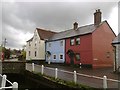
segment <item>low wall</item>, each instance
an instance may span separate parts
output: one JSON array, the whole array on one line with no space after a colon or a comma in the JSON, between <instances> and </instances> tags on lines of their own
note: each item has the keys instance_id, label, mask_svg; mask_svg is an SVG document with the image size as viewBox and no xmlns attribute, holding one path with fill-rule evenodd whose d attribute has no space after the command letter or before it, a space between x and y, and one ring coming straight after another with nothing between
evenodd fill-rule
<instances>
[{"instance_id":1,"label":"low wall","mask_svg":"<svg viewBox=\"0 0 120 90\"><path fill-rule=\"evenodd\" d=\"M27 62L19 61L11 61L13 62L9 61L5 61L3 62L2 63L2 73L23 73L25 70L25 63Z\"/></svg>"}]
</instances>

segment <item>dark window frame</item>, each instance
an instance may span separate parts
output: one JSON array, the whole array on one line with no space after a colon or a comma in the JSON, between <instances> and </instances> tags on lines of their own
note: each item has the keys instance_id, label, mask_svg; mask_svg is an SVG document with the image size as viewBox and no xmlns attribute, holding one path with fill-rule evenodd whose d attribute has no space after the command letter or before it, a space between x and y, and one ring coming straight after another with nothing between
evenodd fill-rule
<instances>
[{"instance_id":1,"label":"dark window frame","mask_svg":"<svg viewBox=\"0 0 120 90\"><path fill-rule=\"evenodd\" d=\"M30 50L29 52L29 57L30 55Z\"/></svg>"},{"instance_id":2,"label":"dark window frame","mask_svg":"<svg viewBox=\"0 0 120 90\"><path fill-rule=\"evenodd\" d=\"M57 59L57 55L55 54L53 54L53 60L56 60ZM54 58L54 56L55 56L55 57Z\"/></svg>"},{"instance_id":3,"label":"dark window frame","mask_svg":"<svg viewBox=\"0 0 120 90\"><path fill-rule=\"evenodd\" d=\"M37 52L35 50L35 58L37 56Z\"/></svg>"},{"instance_id":4,"label":"dark window frame","mask_svg":"<svg viewBox=\"0 0 120 90\"><path fill-rule=\"evenodd\" d=\"M59 57L60 61L61 60L63 59L63 54L60 54ZM62 55L62 59L61 58Z\"/></svg>"}]
</instances>

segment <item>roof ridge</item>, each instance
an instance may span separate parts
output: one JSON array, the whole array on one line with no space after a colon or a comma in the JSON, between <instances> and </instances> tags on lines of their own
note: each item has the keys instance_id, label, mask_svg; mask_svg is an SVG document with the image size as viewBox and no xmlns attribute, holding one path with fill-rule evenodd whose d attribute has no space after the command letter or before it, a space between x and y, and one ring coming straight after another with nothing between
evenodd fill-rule
<instances>
[{"instance_id":1,"label":"roof ridge","mask_svg":"<svg viewBox=\"0 0 120 90\"><path fill-rule=\"evenodd\" d=\"M38 28L35 29L40 30L42 30L48 32L49 32L58 33L50 30Z\"/></svg>"}]
</instances>

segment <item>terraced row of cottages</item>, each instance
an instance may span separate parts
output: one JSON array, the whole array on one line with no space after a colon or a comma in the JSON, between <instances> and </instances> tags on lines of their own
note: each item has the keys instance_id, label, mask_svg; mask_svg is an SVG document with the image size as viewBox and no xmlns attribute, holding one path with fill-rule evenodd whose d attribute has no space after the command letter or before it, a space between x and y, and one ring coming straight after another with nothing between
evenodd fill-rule
<instances>
[{"instance_id":1,"label":"terraced row of cottages","mask_svg":"<svg viewBox=\"0 0 120 90\"><path fill-rule=\"evenodd\" d=\"M26 60L31 60L40 62L41 61L45 60L45 62L54 63L76 64L80 64L80 63L85 66L89 66L93 68L108 67L112 67L114 62L113 57L114 59L114 49L111 43L113 43L112 42L116 36L107 21L102 21L101 23L101 12L99 8L94 14L94 24L93 24L82 26L79 27L78 23L76 21L73 25L73 28L71 29L60 32L54 32L37 28L36 29L34 33L34 35L31 39L27 41L27 46L26 50L27 54L26 56Z\"/></svg>"}]
</instances>

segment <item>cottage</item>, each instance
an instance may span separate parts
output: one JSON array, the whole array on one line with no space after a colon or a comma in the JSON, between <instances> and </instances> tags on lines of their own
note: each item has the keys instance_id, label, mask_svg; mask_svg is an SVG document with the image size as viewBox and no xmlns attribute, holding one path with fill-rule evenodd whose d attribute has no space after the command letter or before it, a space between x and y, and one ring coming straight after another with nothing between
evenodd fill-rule
<instances>
[{"instance_id":1,"label":"cottage","mask_svg":"<svg viewBox=\"0 0 120 90\"><path fill-rule=\"evenodd\" d=\"M45 40L49 38L54 34L56 33L51 31L50 31L38 28L36 28L36 31L35 29L33 37L29 40L27 41L26 50L26 60L31 60L39 62L45 60Z\"/></svg>"},{"instance_id":2,"label":"cottage","mask_svg":"<svg viewBox=\"0 0 120 90\"><path fill-rule=\"evenodd\" d=\"M79 27L78 28L78 24L76 21L73 25L73 28L69 30L68 30L55 34L50 38L48 40L46 43L46 51L50 52L49 53L49 55L47 54L49 56L46 56L46 61L51 60L51 61L57 63L55 62L60 62L60 59L62 64L64 62L67 64L82 64L82 66L86 65L95 68L105 67L109 67L113 66L113 47L111 44L112 40L114 39L116 35L115 34L111 28L107 21L102 21L101 23L101 12L99 8L94 14L94 24L87 25ZM62 39L62 41L65 46L59 47L61 46L60 43ZM59 58L62 58L62 61L61 59Z\"/></svg>"},{"instance_id":3,"label":"cottage","mask_svg":"<svg viewBox=\"0 0 120 90\"><path fill-rule=\"evenodd\" d=\"M112 43L113 47L114 45L115 51L114 49L115 53L114 66L114 71L119 71L120 73L120 32L117 37L116 37Z\"/></svg>"},{"instance_id":4,"label":"cottage","mask_svg":"<svg viewBox=\"0 0 120 90\"><path fill-rule=\"evenodd\" d=\"M51 63L49 62L56 63L64 63L65 61L65 40L63 39L61 39L59 40L46 42L46 54L47 52L46 57L46 62L48 62ZM58 35L57 33L56 35Z\"/></svg>"}]
</instances>

